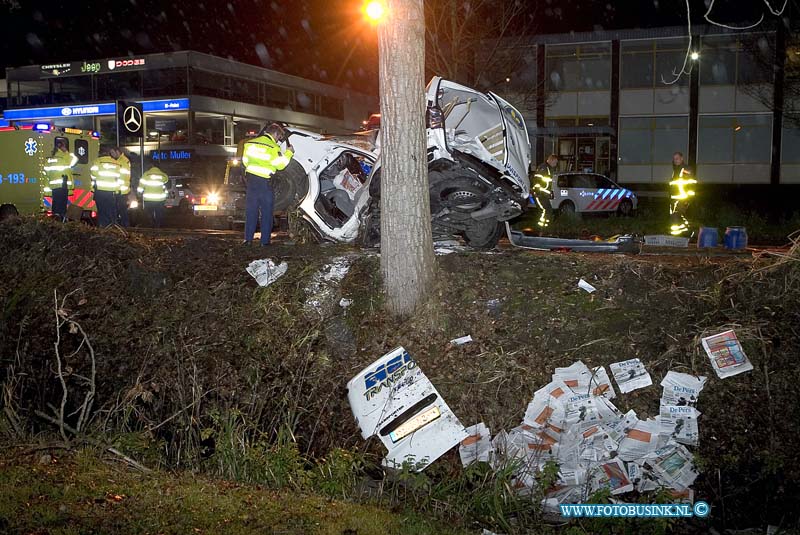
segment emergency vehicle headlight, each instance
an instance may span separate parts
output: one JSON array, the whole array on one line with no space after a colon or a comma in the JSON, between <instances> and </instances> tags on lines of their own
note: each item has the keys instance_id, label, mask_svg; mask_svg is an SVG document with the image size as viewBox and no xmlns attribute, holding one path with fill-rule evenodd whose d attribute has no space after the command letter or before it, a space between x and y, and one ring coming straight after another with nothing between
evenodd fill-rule
<instances>
[{"instance_id":1,"label":"emergency vehicle headlight","mask_svg":"<svg viewBox=\"0 0 800 535\"><path fill-rule=\"evenodd\" d=\"M212 193L208 195L206 200L208 204L215 205L219 203L220 199L219 194L216 193Z\"/></svg>"},{"instance_id":2,"label":"emergency vehicle headlight","mask_svg":"<svg viewBox=\"0 0 800 535\"><path fill-rule=\"evenodd\" d=\"M38 123L34 125L34 130L39 131L50 131L51 126L47 123Z\"/></svg>"}]
</instances>

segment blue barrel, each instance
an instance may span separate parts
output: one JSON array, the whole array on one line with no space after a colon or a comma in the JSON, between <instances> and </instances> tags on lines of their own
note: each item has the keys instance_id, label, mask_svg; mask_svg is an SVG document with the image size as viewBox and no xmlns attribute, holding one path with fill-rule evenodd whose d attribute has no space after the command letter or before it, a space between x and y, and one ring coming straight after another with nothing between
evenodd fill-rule
<instances>
[{"instance_id":1,"label":"blue barrel","mask_svg":"<svg viewBox=\"0 0 800 535\"><path fill-rule=\"evenodd\" d=\"M725 248L734 250L745 249L748 243L748 236L745 227L727 227L724 236L724 244Z\"/></svg>"},{"instance_id":2,"label":"blue barrel","mask_svg":"<svg viewBox=\"0 0 800 535\"><path fill-rule=\"evenodd\" d=\"M697 248L708 248L717 247L719 242L718 229L710 227L700 227L698 235Z\"/></svg>"}]
</instances>

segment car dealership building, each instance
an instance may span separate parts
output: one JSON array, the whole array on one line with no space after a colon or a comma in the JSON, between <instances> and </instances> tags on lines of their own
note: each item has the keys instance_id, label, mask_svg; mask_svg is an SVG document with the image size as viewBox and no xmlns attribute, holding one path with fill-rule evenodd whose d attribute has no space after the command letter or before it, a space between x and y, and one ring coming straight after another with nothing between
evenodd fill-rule
<instances>
[{"instance_id":1,"label":"car dealership building","mask_svg":"<svg viewBox=\"0 0 800 535\"><path fill-rule=\"evenodd\" d=\"M197 176L219 181L224 173L226 160L234 154L239 141L258 132L266 122L277 121L318 132L336 134L356 131L370 114L378 111L378 98L325 84L238 62L192 51L9 68L6 72L7 107L3 113L3 120L10 123L50 122L54 125L99 131L103 143L116 143L116 101L123 100L141 102L145 116L145 137L144 150L145 168L154 163L171 175ZM130 154L134 166L139 158L139 140L123 137L120 142Z\"/></svg>"}]
</instances>

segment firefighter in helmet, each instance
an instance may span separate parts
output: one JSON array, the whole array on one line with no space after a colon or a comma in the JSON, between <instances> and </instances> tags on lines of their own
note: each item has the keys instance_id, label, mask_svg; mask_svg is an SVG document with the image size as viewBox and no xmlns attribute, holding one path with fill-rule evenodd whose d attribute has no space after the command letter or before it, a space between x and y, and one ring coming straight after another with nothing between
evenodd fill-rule
<instances>
[{"instance_id":1,"label":"firefighter in helmet","mask_svg":"<svg viewBox=\"0 0 800 535\"><path fill-rule=\"evenodd\" d=\"M675 152L673 156L673 170L672 179L669 184L671 189L670 210L670 234L674 236L680 236L690 232L690 224L686 216L691 202L695 196L695 186L698 182L694 177L694 173L691 167L685 163L683 154L680 152Z\"/></svg>"},{"instance_id":2,"label":"firefighter in helmet","mask_svg":"<svg viewBox=\"0 0 800 535\"><path fill-rule=\"evenodd\" d=\"M552 193L552 183L557 169L558 161L558 157L554 154L550 154L547 158L545 162L538 166L534 174L534 180L532 188L532 197L540 211L540 216L538 223L540 230L546 228L550 223L550 216L552 209L551 201Z\"/></svg>"},{"instance_id":3,"label":"firefighter in helmet","mask_svg":"<svg viewBox=\"0 0 800 535\"><path fill-rule=\"evenodd\" d=\"M273 218L274 195L270 179L274 173L287 167L293 156L294 150L288 139L288 133L281 125L274 123L264 127L257 137L251 139L244 144L242 162L245 168L246 180L245 245L251 244L260 216L261 234L261 246L269 245L271 234Z\"/></svg>"}]
</instances>

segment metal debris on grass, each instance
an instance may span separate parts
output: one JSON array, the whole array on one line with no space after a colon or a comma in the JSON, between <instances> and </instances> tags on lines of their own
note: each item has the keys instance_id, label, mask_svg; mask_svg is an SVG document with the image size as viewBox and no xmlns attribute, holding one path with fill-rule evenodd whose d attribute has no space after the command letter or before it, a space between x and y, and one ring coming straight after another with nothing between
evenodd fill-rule
<instances>
[{"instance_id":1,"label":"metal debris on grass","mask_svg":"<svg viewBox=\"0 0 800 535\"><path fill-rule=\"evenodd\" d=\"M591 294L595 292L596 288L587 282L582 278L581 278L578 283L578 288L582 289Z\"/></svg>"},{"instance_id":2,"label":"metal debris on grass","mask_svg":"<svg viewBox=\"0 0 800 535\"><path fill-rule=\"evenodd\" d=\"M384 467L399 468L405 465L416 471L422 470L445 453L468 437L468 433L433 385L406 350L400 346L372 363L348 382L348 400L364 439L377 435L388 451L383 461Z\"/></svg>"},{"instance_id":3,"label":"metal debris on grass","mask_svg":"<svg viewBox=\"0 0 800 535\"><path fill-rule=\"evenodd\" d=\"M473 342L471 335L467 335L465 336L459 337L452 340L450 342L451 345L455 345L457 346L462 345Z\"/></svg>"}]
</instances>

